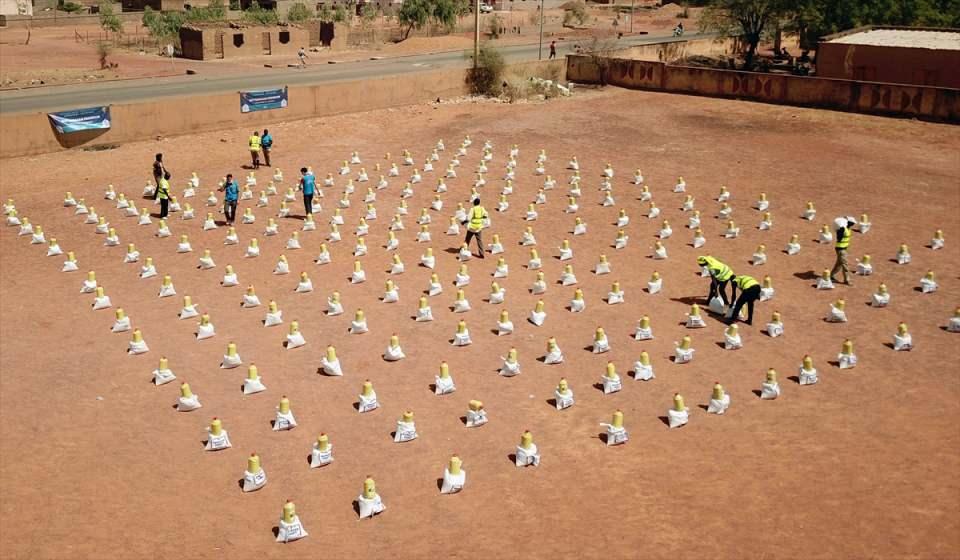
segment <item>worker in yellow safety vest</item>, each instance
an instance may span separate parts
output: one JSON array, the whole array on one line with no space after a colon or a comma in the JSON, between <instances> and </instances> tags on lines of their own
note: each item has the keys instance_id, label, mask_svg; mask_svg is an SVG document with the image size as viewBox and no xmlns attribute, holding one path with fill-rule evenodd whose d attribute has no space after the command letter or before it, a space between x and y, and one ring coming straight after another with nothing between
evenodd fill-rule
<instances>
[{"instance_id":1,"label":"worker in yellow safety vest","mask_svg":"<svg viewBox=\"0 0 960 560\"><path fill-rule=\"evenodd\" d=\"M847 217L839 217L834 220L834 223L837 228L835 235L835 246L836 258L835 263L831 272L831 280L837 283L836 274L842 271L843 275L843 285L853 286L849 279L849 272L847 258L847 254L852 235L852 226L856 225L856 220L849 216Z\"/></svg>"},{"instance_id":2,"label":"worker in yellow safety vest","mask_svg":"<svg viewBox=\"0 0 960 560\"><path fill-rule=\"evenodd\" d=\"M468 247L472 239L476 237L477 241L479 258L485 258L481 234L485 222L488 218L487 212L480 204L480 198L475 198L466 222L467 226L467 230L465 242Z\"/></svg>"},{"instance_id":3,"label":"worker in yellow safety vest","mask_svg":"<svg viewBox=\"0 0 960 560\"><path fill-rule=\"evenodd\" d=\"M761 292L761 285L755 278L745 275L738 275L732 277L732 284L733 296L736 302L731 311L726 318L726 324L733 324L739 317L739 313L745 304L748 308L748 317L746 321L747 325L752 325L754 306L754 302L759 299ZM739 298L736 297L738 286L741 291Z\"/></svg>"},{"instance_id":4,"label":"worker in yellow safety vest","mask_svg":"<svg viewBox=\"0 0 960 560\"><path fill-rule=\"evenodd\" d=\"M726 292L726 287L734 276L734 272L729 266L715 258L709 255L707 256L698 256L697 263L701 266L707 268L711 278L711 282L707 301L708 305L715 295L719 295L724 305L730 305L733 301L734 297L728 299Z\"/></svg>"},{"instance_id":5,"label":"worker in yellow safety vest","mask_svg":"<svg viewBox=\"0 0 960 560\"><path fill-rule=\"evenodd\" d=\"M254 169L258 169L260 165L259 157L261 149L261 139L258 131L254 131L252 135L248 138L248 143L252 161L252 165Z\"/></svg>"}]
</instances>

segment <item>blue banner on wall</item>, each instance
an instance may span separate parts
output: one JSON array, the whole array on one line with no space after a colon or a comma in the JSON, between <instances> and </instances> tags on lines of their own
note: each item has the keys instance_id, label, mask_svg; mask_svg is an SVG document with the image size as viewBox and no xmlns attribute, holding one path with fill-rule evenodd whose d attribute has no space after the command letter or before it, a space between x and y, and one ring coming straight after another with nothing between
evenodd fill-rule
<instances>
[{"instance_id":1,"label":"blue banner on wall","mask_svg":"<svg viewBox=\"0 0 960 560\"><path fill-rule=\"evenodd\" d=\"M48 113L48 117L59 134L76 132L85 130L102 129L108 129L111 127L110 118L110 110L108 106L97 107L58 112Z\"/></svg>"},{"instance_id":2,"label":"blue banner on wall","mask_svg":"<svg viewBox=\"0 0 960 560\"><path fill-rule=\"evenodd\" d=\"M240 91L241 113L247 113L253 111L268 110L282 108L286 108L288 104L288 96L287 88L256 91Z\"/></svg>"}]
</instances>

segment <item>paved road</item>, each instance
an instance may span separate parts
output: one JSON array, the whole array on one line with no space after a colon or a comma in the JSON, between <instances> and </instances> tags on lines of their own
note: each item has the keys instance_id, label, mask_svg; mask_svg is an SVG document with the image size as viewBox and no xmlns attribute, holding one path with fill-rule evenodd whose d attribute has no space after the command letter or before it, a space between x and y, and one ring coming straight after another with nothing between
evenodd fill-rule
<instances>
[{"instance_id":1,"label":"paved road","mask_svg":"<svg viewBox=\"0 0 960 560\"><path fill-rule=\"evenodd\" d=\"M172 96L184 96L298 85L305 85L397 75L448 68L467 67L470 62L458 51L332 64L319 64L306 69L278 68L250 74L210 77L199 75L152 78L34 88L0 92L0 113L31 112L44 112L118 103L125 103ZM507 62L518 62L536 60L538 56L538 44L527 44L500 48ZM619 44L625 47L642 44L678 40L669 35L640 35L619 39ZM572 50L574 41L560 43L559 56ZM683 39L705 38L710 34L686 34ZM179 66L187 66L183 61L176 61ZM544 57L549 52L545 42Z\"/></svg>"}]
</instances>

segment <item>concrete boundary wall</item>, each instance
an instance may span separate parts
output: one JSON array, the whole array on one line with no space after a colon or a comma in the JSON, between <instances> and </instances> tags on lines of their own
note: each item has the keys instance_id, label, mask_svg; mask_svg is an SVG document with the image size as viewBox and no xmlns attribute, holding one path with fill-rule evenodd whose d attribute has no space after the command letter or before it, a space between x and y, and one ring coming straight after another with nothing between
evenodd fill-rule
<instances>
[{"instance_id":1,"label":"concrete boundary wall","mask_svg":"<svg viewBox=\"0 0 960 560\"><path fill-rule=\"evenodd\" d=\"M136 103L110 105L112 129L56 135L45 112L0 114L0 159L59 151L76 147L131 142L159 136L171 136L247 126L257 128L272 123L393 107L464 95L467 91L463 69L417 73L379 78L289 88L289 107L281 109L241 114L239 96L235 92L219 94L164 98ZM561 78L565 69L562 62L527 63L509 66L510 70L519 70L535 74L552 64L559 67Z\"/></svg>"},{"instance_id":2,"label":"concrete boundary wall","mask_svg":"<svg viewBox=\"0 0 960 560\"><path fill-rule=\"evenodd\" d=\"M960 90L956 89L824 78L759 73L672 65L659 62L614 58L605 59L607 67L603 73L595 58L588 55L567 55L567 79L574 82L595 84L602 83L627 88L742 99L778 104L804 106L844 111L960 123Z\"/></svg>"}]
</instances>

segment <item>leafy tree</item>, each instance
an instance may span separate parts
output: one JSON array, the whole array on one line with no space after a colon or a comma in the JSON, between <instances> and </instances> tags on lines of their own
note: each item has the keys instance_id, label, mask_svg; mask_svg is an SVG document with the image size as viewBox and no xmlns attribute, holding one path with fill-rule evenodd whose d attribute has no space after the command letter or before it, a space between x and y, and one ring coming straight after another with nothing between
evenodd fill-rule
<instances>
[{"instance_id":1,"label":"leafy tree","mask_svg":"<svg viewBox=\"0 0 960 560\"><path fill-rule=\"evenodd\" d=\"M371 25L380 13L377 7L372 2L366 2L361 9L361 25L365 28Z\"/></svg>"},{"instance_id":2,"label":"leafy tree","mask_svg":"<svg viewBox=\"0 0 960 560\"><path fill-rule=\"evenodd\" d=\"M329 7L325 4L320 7L318 11L318 18L323 22L329 22L333 21L333 13Z\"/></svg>"},{"instance_id":3,"label":"leafy tree","mask_svg":"<svg viewBox=\"0 0 960 560\"><path fill-rule=\"evenodd\" d=\"M333 21L341 23L348 21L348 13L346 9L343 5L338 5L334 7L333 17Z\"/></svg>"},{"instance_id":4,"label":"leafy tree","mask_svg":"<svg viewBox=\"0 0 960 560\"><path fill-rule=\"evenodd\" d=\"M799 0L793 4L786 29L800 33L802 45L813 48L820 37L845 30L867 25L901 25L905 26L956 27L960 26L960 0Z\"/></svg>"},{"instance_id":5,"label":"leafy tree","mask_svg":"<svg viewBox=\"0 0 960 560\"><path fill-rule=\"evenodd\" d=\"M101 27L105 30L114 32L115 33L122 33L122 21L116 14L114 10L114 4L109 0L102 0L98 5L99 19Z\"/></svg>"},{"instance_id":6,"label":"leafy tree","mask_svg":"<svg viewBox=\"0 0 960 560\"><path fill-rule=\"evenodd\" d=\"M434 0L431 15L433 21L442 26L449 32L453 30L456 24L457 18L459 14L460 5L458 0Z\"/></svg>"},{"instance_id":7,"label":"leafy tree","mask_svg":"<svg viewBox=\"0 0 960 560\"><path fill-rule=\"evenodd\" d=\"M406 40L413 29L419 29L426 25L430 18L432 13L432 8L429 0L405 0L401 6L398 16L402 31L402 40Z\"/></svg>"},{"instance_id":8,"label":"leafy tree","mask_svg":"<svg viewBox=\"0 0 960 560\"><path fill-rule=\"evenodd\" d=\"M260 25L275 25L280 22L276 10L262 8L256 0L253 0L248 9L244 11L242 19L247 22Z\"/></svg>"},{"instance_id":9,"label":"leafy tree","mask_svg":"<svg viewBox=\"0 0 960 560\"><path fill-rule=\"evenodd\" d=\"M287 13L286 18L287 22L302 22L311 19L314 15L310 8L302 1L298 1L291 5Z\"/></svg>"},{"instance_id":10,"label":"leafy tree","mask_svg":"<svg viewBox=\"0 0 960 560\"><path fill-rule=\"evenodd\" d=\"M701 17L700 27L705 30L713 30L726 37L737 36L748 46L745 56L744 68L748 70L752 68L757 49L764 32L782 18L788 15L795 4L792 0L712 0L706 7Z\"/></svg>"},{"instance_id":11,"label":"leafy tree","mask_svg":"<svg viewBox=\"0 0 960 560\"><path fill-rule=\"evenodd\" d=\"M412 30L421 28L431 22L438 24L449 30L454 27L463 5L461 0L404 0L399 12L398 17L402 31L402 40L408 38Z\"/></svg>"}]
</instances>

